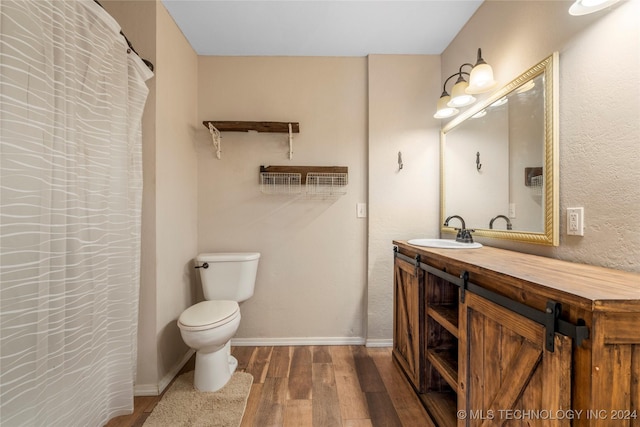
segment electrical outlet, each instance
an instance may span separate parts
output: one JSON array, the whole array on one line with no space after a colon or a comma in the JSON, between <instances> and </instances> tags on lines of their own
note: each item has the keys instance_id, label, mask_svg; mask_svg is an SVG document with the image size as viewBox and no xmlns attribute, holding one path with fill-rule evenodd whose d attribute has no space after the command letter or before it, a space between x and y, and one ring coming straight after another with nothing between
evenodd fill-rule
<instances>
[{"instance_id":1,"label":"electrical outlet","mask_svg":"<svg viewBox=\"0 0 640 427\"><path fill-rule=\"evenodd\" d=\"M509 218L514 219L516 218L516 204L514 203L509 203L509 210L508 214Z\"/></svg>"},{"instance_id":2,"label":"electrical outlet","mask_svg":"<svg viewBox=\"0 0 640 427\"><path fill-rule=\"evenodd\" d=\"M567 234L570 235L584 236L584 210L583 206L578 208L567 208Z\"/></svg>"}]
</instances>

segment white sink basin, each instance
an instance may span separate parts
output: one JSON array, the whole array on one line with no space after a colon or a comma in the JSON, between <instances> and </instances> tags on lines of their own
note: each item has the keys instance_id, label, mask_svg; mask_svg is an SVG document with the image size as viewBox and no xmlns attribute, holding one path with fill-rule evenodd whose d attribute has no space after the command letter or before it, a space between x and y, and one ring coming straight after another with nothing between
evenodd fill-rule
<instances>
[{"instance_id":1,"label":"white sink basin","mask_svg":"<svg viewBox=\"0 0 640 427\"><path fill-rule=\"evenodd\" d=\"M436 248L453 249L471 249L478 248L482 247L482 244L476 242L472 243L468 243L458 242L454 240L446 239L432 239L424 238L422 239L416 239L408 240L408 243L414 245L419 246Z\"/></svg>"}]
</instances>

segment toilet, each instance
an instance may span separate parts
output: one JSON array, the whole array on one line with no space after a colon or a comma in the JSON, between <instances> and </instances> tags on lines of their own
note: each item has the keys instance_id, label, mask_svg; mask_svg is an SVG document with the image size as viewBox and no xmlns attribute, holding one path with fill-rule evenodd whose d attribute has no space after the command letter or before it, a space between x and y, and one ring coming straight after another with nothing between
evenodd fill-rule
<instances>
[{"instance_id":1,"label":"toilet","mask_svg":"<svg viewBox=\"0 0 640 427\"><path fill-rule=\"evenodd\" d=\"M230 353L230 341L238 329L241 317L238 303L246 300L253 295L260 253L204 253L197 256L196 268L199 269L205 300L186 309L179 317L178 324L184 342L191 348L196 349L196 359L194 377L194 385L197 390L210 392L220 390L230 379L237 366L237 361Z\"/></svg>"}]
</instances>

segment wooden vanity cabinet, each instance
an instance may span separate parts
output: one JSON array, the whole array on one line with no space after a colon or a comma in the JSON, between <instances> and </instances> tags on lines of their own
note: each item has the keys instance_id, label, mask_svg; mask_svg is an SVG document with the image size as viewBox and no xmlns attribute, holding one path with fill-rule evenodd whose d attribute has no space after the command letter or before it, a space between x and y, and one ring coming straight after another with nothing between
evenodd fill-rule
<instances>
[{"instance_id":1,"label":"wooden vanity cabinet","mask_svg":"<svg viewBox=\"0 0 640 427\"><path fill-rule=\"evenodd\" d=\"M439 426L492 426L496 425L563 426L640 426L640 275L486 247L470 250L452 250L417 247L402 241L393 241L399 255L395 259L394 300L394 358L413 386L435 424ZM531 311L544 314L551 303L559 315L550 326L531 315ZM470 286L462 291L457 279L466 272ZM580 337L587 331L589 336L578 345L572 335Z\"/></svg>"}]
</instances>

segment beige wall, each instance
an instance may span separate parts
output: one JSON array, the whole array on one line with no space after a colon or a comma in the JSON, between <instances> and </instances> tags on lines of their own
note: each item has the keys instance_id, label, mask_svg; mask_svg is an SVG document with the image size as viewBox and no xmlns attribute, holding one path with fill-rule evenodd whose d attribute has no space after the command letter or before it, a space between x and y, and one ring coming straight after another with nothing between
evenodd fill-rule
<instances>
[{"instance_id":1,"label":"beige wall","mask_svg":"<svg viewBox=\"0 0 640 427\"><path fill-rule=\"evenodd\" d=\"M199 120L249 120L300 121L301 133L294 138L294 160L288 161L286 135L222 133L222 160L215 159L207 129L199 130L199 251L239 250L263 252L254 297L242 305L243 320L234 342L297 342L348 342L366 339L369 345L388 345L392 331L392 240L416 237L436 237L439 229L439 121L433 119L430 100L439 97L440 59L436 56L373 55L367 58L240 58L201 57L199 72ZM261 195L258 185L259 165L348 165L350 170L348 194L334 201L311 201L293 197ZM369 201L369 220L355 218L355 204ZM398 172L397 154L403 152L404 168Z\"/></svg>"},{"instance_id":2,"label":"beige wall","mask_svg":"<svg viewBox=\"0 0 640 427\"><path fill-rule=\"evenodd\" d=\"M182 339L176 323L180 313L195 302L195 286L193 257L197 250L197 209L198 197L197 154L195 149L194 134L197 124L197 56L168 13L164 6L159 3L157 17L157 61L156 84L157 89L156 122L156 262L156 334L158 357L158 376L163 387L172 378L171 372L184 356L188 349Z\"/></svg>"},{"instance_id":3,"label":"beige wall","mask_svg":"<svg viewBox=\"0 0 640 427\"><path fill-rule=\"evenodd\" d=\"M510 243L494 239L483 241L488 244L580 262L632 271L640 271L640 189L640 41L640 0L621 1L608 10L581 17L570 16L567 12L571 1L485 1L476 13L442 55L442 76L447 77L463 62L475 62L475 50L481 46L484 59L492 65L497 78L503 85L556 50L560 55L560 246L556 248ZM566 207L585 207L585 237L566 236Z\"/></svg>"},{"instance_id":4,"label":"beige wall","mask_svg":"<svg viewBox=\"0 0 640 427\"><path fill-rule=\"evenodd\" d=\"M197 249L197 164L193 133L195 126L197 103L197 56L175 24L162 4L154 1L108 1L101 2L105 8L118 22L138 53L155 64L155 76L146 83L150 90L143 117L143 197L141 274L138 337L138 354L136 394L158 394L173 376L188 349L181 338L175 322L182 311L194 302L194 285L189 263Z\"/></svg>"},{"instance_id":5,"label":"beige wall","mask_svg":"<svg viewBox=\"0 0 640 427\"><path fill-rule=\"evenodd\" d=\"M300 123L300 133L294 136L294 160L288 160L288 134L279 134L226 132L222 134L222 160L216 160L208 130L201 124L197 133L198 155L199 234L198 251L203 252L228 251L259 251L261 255L254 297L241 304L242 321L234 341L255 343L362 342L364 336L366 285L366 219L356 218L356 202L366 202L366 58L250 57L200 57L198 79L198 120L293 121ZM331 200L311 200L300 197L261 194L259 187L259 165L293 165L346 166L350 169L347 194Z\"/></svg>"},{"instance_id":6,"label":"beige wall","mask_svg":"<svg viewBox=\"0 0 640 427\"><path fill-rule=\"evenodd\" d=\"M392 240L425 237L437 237L439 230L439 121L433 118L433 108L441 93L440 80L440 60L438 56L412 55L370 55L368 66L368 119L369 137L368 154L369 182L368 197L369 201L368 250L368 326L367 343L372 346L390 344L392 336L393 290L393 263ZM403 170L398 169L398 152L402 152Z\"/></svg>"}]
</instances>

